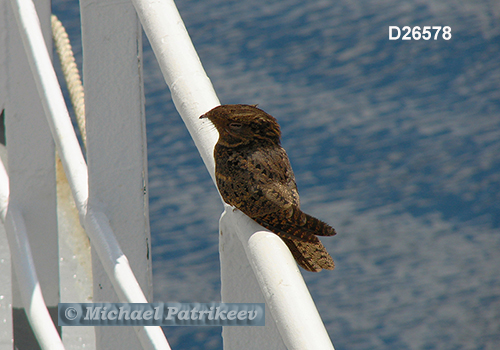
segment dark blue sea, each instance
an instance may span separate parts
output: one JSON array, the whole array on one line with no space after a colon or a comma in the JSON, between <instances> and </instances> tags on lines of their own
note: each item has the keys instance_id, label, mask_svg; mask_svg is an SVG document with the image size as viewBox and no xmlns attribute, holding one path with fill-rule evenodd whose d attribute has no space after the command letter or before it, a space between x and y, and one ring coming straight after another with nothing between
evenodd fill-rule
<instances>
[{"instance_id":1,"label":"dark blue sea","mask_svg":"<svg viewBox=\"0 0 500 350\"><path fill-rule=\"evenodd\" d=\"M336 350L429 349L497 349L500 343L500 3L491 1L421 0L398 1L264 0L177 0L177 4L203 64L222 103L256 104L277 118L282 126L283 144L289 154L299 188L303 210L334 225L339 235L322 240L336 262L336 270L313 273L302 271ZM146 38L144 38L144 62L149 164L150 213L154 268L154 295L156 301L206 302L220 300L218 241L218 219L223 209L218 194L184 125L174 107L170 95ZM165 331L173 350L222 349L221 329L208 327L168 327ZM451 40L389 40L389 26L450 26ZM81 68L81 42L79 36L79 9L77 1L53 0L53 10L67 27Z\"/></svg>"}]
</instances>

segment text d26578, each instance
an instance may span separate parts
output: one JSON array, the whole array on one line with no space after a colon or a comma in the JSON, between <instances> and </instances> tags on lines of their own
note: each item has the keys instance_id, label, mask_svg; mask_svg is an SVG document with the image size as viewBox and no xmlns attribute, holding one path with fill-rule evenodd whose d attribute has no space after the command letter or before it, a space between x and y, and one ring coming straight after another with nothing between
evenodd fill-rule
<instances>
[{"instance_id":1,"label":"text d26578","mask_svg":"<svg viewBox=\"0 0 500 350\"><path fill-rule=\"evenodd\" d=\"M412 27L408 26L404 26L402 29L398 26L389 26L389 40L431 40L437 40L439 39L450 40L452 36L451 30L451 26L422 26L424 27L416 26Z\"/></svg>"}]
</instances>

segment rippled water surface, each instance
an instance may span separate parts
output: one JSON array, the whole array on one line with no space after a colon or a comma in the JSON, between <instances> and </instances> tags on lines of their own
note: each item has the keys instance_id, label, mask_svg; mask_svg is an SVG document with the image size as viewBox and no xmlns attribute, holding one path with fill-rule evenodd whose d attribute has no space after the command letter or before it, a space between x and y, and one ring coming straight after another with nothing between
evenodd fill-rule
<instances>
[{"instance_id":1,"label":"rippled water surface","mask_svg":"<svg viewBox=\"0 0 500 350\"><path fill-rule=\"evenodd\" d=\"M322 241L334 257L337 267L333 272L303 273L336 349L494 349L500 342L500 5L487 1L376 1L260 0L250 1L216 0L178 0L177 5L222 103L256 103L279 120L283 133L283 145L287 149L294 169L304 210L331 223L340 234ZM144 63L148 142L151 228L153 240L155 299L159 301L220 301L218 246L218 221L222 208L215 188L173 104L149 45L145 38ZM170 327L165 330L173 349L222 349L220 328ZM388 26L451 26L452 40L388 41ZM80 62L78 3L54 0L54 11L67 26Z\"/></svg>"}]
</instances>

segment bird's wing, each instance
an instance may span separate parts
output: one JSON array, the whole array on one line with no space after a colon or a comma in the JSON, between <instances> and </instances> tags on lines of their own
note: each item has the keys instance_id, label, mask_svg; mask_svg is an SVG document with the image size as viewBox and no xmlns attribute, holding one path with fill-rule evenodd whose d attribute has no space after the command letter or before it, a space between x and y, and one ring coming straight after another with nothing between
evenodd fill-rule
<instances>
[{"instance_id":1,"label":"bird's wing","mask_svg":"<svg viewBox=\"0 0 500 350\"><path fill-rule=\"evenodd\" d=\"M261 149L253 152L248 159L247 167L251 178L249 189L249 194L258 202L266 208L260 211L257 216L278 211L294 207L300 207L299 196L293 172L287 154L283 148L278 146L273 148Z\"/></svg>"},{"instance_id":2,"label":"bird's wing","mask_svg":"<svg viewBox=\"0 0 500 350\"><path fill-rule=\"evenodd\" d=\"M292 170L288 158L284 149L277 145L270 147L255 147L248 150L233 150L219 145L215 146L216 174L217 186L225 202L236 207L251 217L264 215L294 206L299 206L299 197Z\"/></svg>"},{"instance_id":3,"label":"bird's wing","mask_svg":"<svg viewBox=\"0 0 500 350\"><path fill-rule=\"evenodd\" d=\"M287 235L307 242L319 242L314 235L331 236L336 234L335 230L327 224L305 213L300 210L299 197L292 169L285 151L281 147L265 152L254 152L247 165L254 177L251 182L250 193L254 194L254 202L258 204L258 208L253 207L249 214L245 212L245 208L240 209L262 225L276 233L281 232L282 236Z\"/></svg>"}]
</instances>

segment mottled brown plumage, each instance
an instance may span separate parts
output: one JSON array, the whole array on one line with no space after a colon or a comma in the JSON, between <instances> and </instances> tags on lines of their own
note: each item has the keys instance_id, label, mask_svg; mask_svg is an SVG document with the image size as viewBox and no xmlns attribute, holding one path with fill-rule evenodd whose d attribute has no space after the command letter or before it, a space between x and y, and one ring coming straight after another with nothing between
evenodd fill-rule
<instances>
[{"instance_id":1,"label":"mottled brown plumage","mask_svg":"<svg viewBox=\"0 0 500 350\"><path fill-rule=\"evenodd\" d=\"M334 262L317 236L331 236L336 234L335 230L327 224L300 211L299 196L294 176L287 154L280 144L281 133L279 125L275 118L258 108L248 105L223 105L215 108L200 117L210 119L219 132L219 139L214 151L216 167L215 172L218 188L225 202L235 207L260 224L280 236L289 248L298 264L307 270L316 272L322 269L334 269Z\"/></svg>"}]
</instances>

